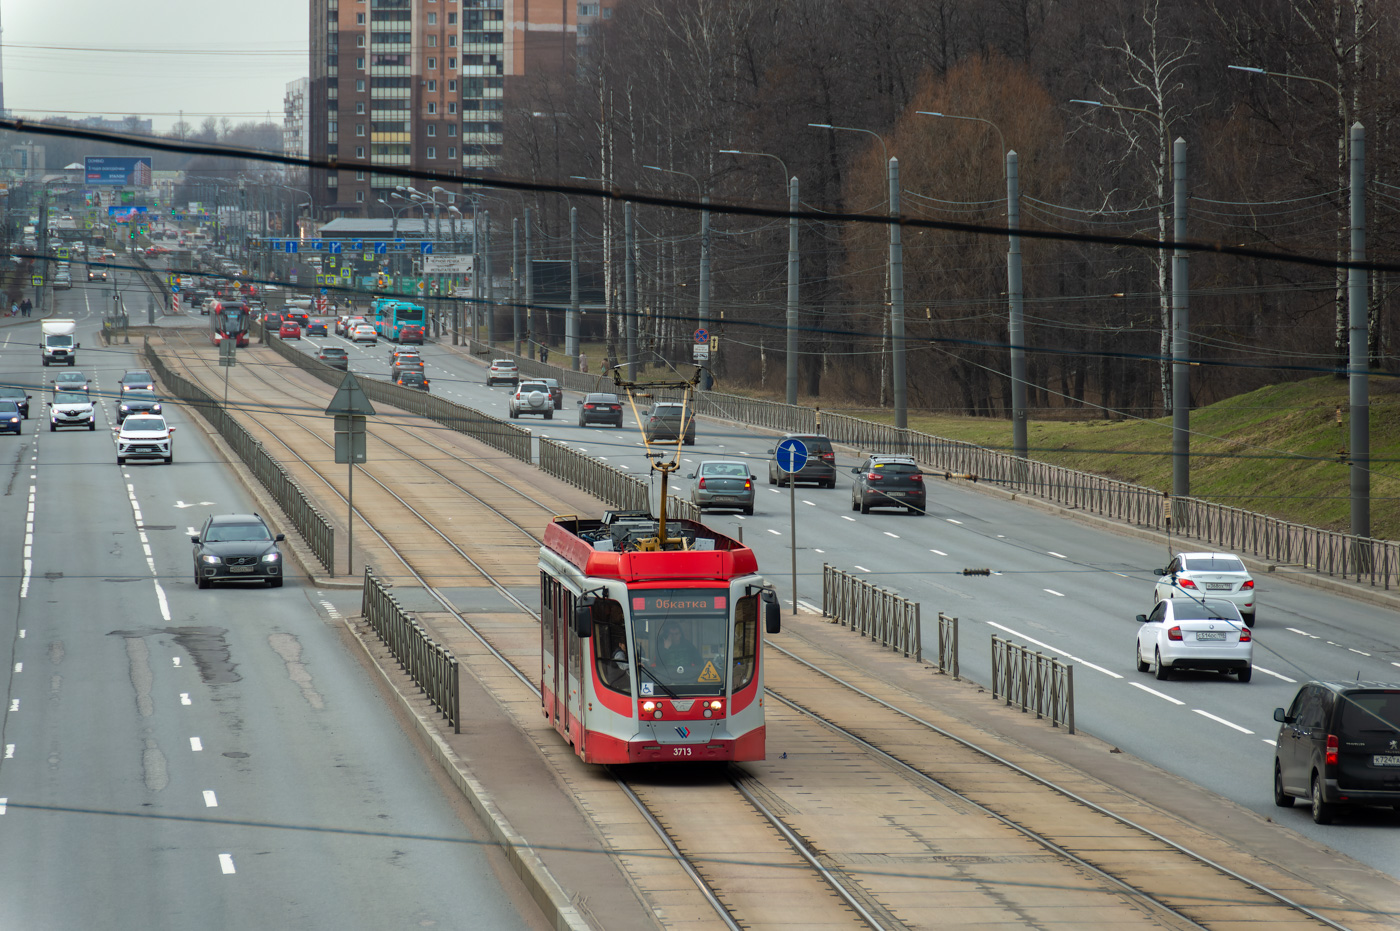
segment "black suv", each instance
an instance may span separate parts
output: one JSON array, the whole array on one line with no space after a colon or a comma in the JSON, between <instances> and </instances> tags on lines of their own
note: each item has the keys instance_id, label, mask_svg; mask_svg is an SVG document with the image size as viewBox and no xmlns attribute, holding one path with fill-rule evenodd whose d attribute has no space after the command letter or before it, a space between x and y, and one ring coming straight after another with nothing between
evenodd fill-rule
<instances>
[{"instance_id":1,"label":"black suv","mask_svg":"<svg viewBox=\"0 0 1400 931\"><path fill-rule=\"evenodd\" d=\"M657 402L653 407L644 425L644 431L647 441L683 439L684 445L695 445L696 431L694 411L681 403L673 402Z\"/></svg>"},{"instance_id":2,"label":"black suv","mask_svg":"<svg viewBox=\"0 0 1400 931\"><path fill-rule=\"evenodd\" d=\"M316 357L322 362L332 367L342 370L348 370L348 351L342 347L332 346L322 346Z\"/></svg>"},{"instance_id":3,"label":"black suv","mask_svg":"<svg viewBox=\"0 0 1400 931\"><path fill-rule=\"evenodd\" d=\"M853 482L851 510L866 514L874 507L902 507L915 514L924 513L926 506L926 492L921 469L913 458L905 456L885 455L872 455L851 471L857 476Z\"/></svg>"},{"instance_id":4,"label":"black suv","mask_svg":"<svg viewBox=\"0 0 1400 931\"><path fill-rule=\"evenodd\" d=\"M783 485L794 479L797 483L814 482L820 487L834 488L836 483L835 453L828 436L816 434L786 434L780 442L797 439L806 447L807 458L803 467L795 473L788 473L780 469L776 453L776 447L769 449L768 480L769 485Z\"/></svg>"},{"instance_id":5,"label":"black suv","mask_svg":"<svg viewBox=\"0 0 1400 931\"><path fill-rule=\"evenodd\" d=\"M623 419L623 409L621 401L615 393L589 393L577 403L580 408L578 424L582 427L595 423L610 425L621 428Z\"/></svg>"},{"instance_id":6,"label":"black suv","mask_svg":"<svg viewBox=\"0 0 1400 931\"><path fill-rule=\"evenodd\" d=\"M119 388L121 396L133 390L143 390L154 391L154 381L150 373L144 370L128 370L119 381Z\"/></svg>"},{"instance_id":7,"label":"black suv","mask_svg":"<svg viewBox=\"0 0 1400 931\"><path fill-rule=\"evenodd\" d=\"M136 389L123 393L118 404L118 423L124 422L127 417L133 414L162 414L162 406L154 392L142 389Z\"/></svg>"},{"instance_id":8,"label":"black suv","mask_svg":"<svg viewBox=\"0 0 1400 931\"><path fill-rule=\"evenodd\" d=\"M1313 681L1302 685L1288 709L1275 708L1274 719L1281 723L1276 744L1274 772L1274 802L1279 807L1292 807L1296 798L1310 799L1312 818L1318 824L1329 824L1343 805L1384 805L1400 807L1400 684L1368 681L1336 682Z\"/></svg>"},{"instance_id":9,"label":"black suv","mask_svg":"<svg viewBox=\"0 0 1400 931\"><path fill-rule=\"evenodd\" d=\"M31 396L22 388L14 386L0 386L0 399L12 401L16 404L23 418L28 419Z\"/></svg>"},{"instance_id":10,"label":"black suv","mask_svg":"<svg viewBox=\"0 0 1400 931\"><path fill-rule=\"evenodd\" d=\"M192 535L195 582L198 588L205 589L213 582L236 581L265 581L270 587L281 587L283 583L282 558L276 543L284 540L284 534L272 535L260 515L254 514L210 515L199 534Z\"/></svg>"}]
</instances>

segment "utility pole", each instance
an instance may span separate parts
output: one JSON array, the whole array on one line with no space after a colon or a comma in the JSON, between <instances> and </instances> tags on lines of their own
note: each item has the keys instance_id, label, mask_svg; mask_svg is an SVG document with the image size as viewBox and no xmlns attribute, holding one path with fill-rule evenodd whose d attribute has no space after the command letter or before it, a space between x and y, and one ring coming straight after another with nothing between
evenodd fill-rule
<instances>
[{"instance_id":1,"label":"utility pole","mask_svg":"<svg viewBox=\"0 0 1400 931\"><path fill-rule=\"evenodd\" d=\"M701 200L702 204L701 219L701 249L699 279L698 310L698 326L703 329L709 329L710 309L710 229L709 194L703 194ZM702 375L700 386L701 390L709 390L714 386L710 367L714 364L711 359Z\"/></svg>"},{"instance_id":2,"label":"utility pole","mask_svg":"<svg viewBox=\"0 0 1400 931\"><path fill-rule=\"evenodd\" d=\"M1353 267L1348 271L1350 446L1351 533L1357 537L1355 571L1359 573L1371 570L1370 550L1360 541L1371 536L1369 471L1370 463L1368 378L1367 283L1365 270ZM1350 128L1350 235L1351 263L1364 263L1366 256L1364 185L1364 155L1365 133L1363 126L1357 121Z\"/></svg>"},{"instance_id":3,"label":"utility pole","mask_svg":"<svg viewBox=\"0 0 1400 931\"><path fill-rule=\"evenodd\" d=\"M786 404L797 405L798 392L799 273L798 234L799 180L794 174L789 181L789 238L787 282L786 339Z\"/></svg>"},{"instance_id":4,"label":"utility pole","mask_svg":"<svg viewBox=\"0 0 1400 931\"><path fill-rule=\"evenodd\" d=\"M624 267L625 283L625 319L624 324L626 361L627 365L626 377L634 380L637 376L637 343L638 329L636 284L634 208L632 202L626 202L624 208L625 252Z\"/></svg>"},{"instance_id":5,"label":"utility pole","mask_svg":"<svg viewBox=\"0 0 1400 931\"><path fill-rule=\"evenodd\" d=\"M1173 472L1172 495L1178 499L1190 495L1190 382L1189 349L1189 261L1187 252L1179 247L1173 253L1171 298L1173 307L1172 319L1173 393ZM1178 244L1187 238L1186 142L1179 136L1173 144L1173 206L1174 216L1173 237ZM1178 521L1174 523L1174 530L1179 533L1190 531Z\"/></svg>"},{"instance_id":6,"label":"utility pole","mask_svg":"<svg viewBox=\"0 0 1400 931\"><path fill-rule=\"evenodd\" d=\"M570 360L572 371L580 371L579 350L579 290L577 232L577 208L570 207L570 307L566 316L565 337L566 344L565 351Z\"/></svg>"},{"instance_id":7,"label":"utility pole","mask_svg":"<svg viewBox=\"0 0 1400 931\"><path fill-rule=\"evenodd\" d=\"M495 340L495 298L492 262L490 213L487 209L484 213L485 226L484 233L485 246L484 273L485 303L487 342L490 347L494 348Z\"/></svg>"},{"instance_id":8,"label":"utility pole","mask_svg":"<svg viewBox=\"0 0 1400 931\"><path fill-rule=\"evenodd\" d=\"M519 257L519 217L512 217L512 253L510 297L512 308L512 331L513 351L516 356L521 355L521 319L519 303L519 276L520 272Z\"/></svg>"},{"instance_id":9,"label":"utility pole","mask_svg":"<svg viewBox=\"0 0 1400 931\"><path fill-rule=\"evenodd\" d=\"M904 298L901 225L897 222L900 209L899 167L897 158L891 157L889 161L889 214L894 222L890 222L889 243L889 262L891 309L891 332L893 356L892 371L896 429L907 429L907 412Z\"/></svg>"},{"instance_id":10,"label":"utility pole","mask_svg":"<svg viewBox=\"0 0 1400 931\"><path fill-rule=\"evenodd\" d=\"M535 356L535 344L536 340L533 325L534 286L532 271L531 225L530 208L526 207L524 212L525 228L524 234L525 246L524 289L525 298L527 350L529 358L533 360Z\"/></svg>"},{"instance_id":11,"label":"utility pole","mask_svg":"<svg viewBox=\"0 0 1400 931\"><path fill-rule=\"evenodd\" d=\"M1008 236L1008 293L1009 315L1008 330L1010 353L1013 442L1013 456L1023 460L1028 457L1026 364L1024 341L1022 258L1020 238L1016 231L1019 227L1019 194L1018 157L1016 152L1010 150L1005 157L1007 186Z\"/></svg>"}]
</instances>

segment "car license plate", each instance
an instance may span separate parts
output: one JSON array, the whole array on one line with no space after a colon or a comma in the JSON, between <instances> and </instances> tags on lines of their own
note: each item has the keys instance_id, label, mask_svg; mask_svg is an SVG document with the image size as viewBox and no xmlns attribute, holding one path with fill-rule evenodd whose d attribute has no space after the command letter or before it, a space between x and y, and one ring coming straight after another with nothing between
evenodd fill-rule
<instances>
[{"instance_id":1,"label":"car license plate","mask_svg":"<svg viewBox=\"0 0 1400 931\"><path fill-rule=\"evenodd\" d=\"M248 573L254 571L254 566L230 566L229 569L231 573Z\"/></svg>"},{"instance_id":2,"label":"car license plate","mask_svg":"<svg viewBox=\"0 0 1400 931\"><path fill-rule=\"evenodd\" d=\"M1373 756L1373 765L1384 767L1400 767L1400 754L1377 754Z\"/></svg>"},{"instance_id":3,"label":"car license plate","mask_svg":"<svg viewBox=\"0 0 1400 931\"><path fill-rule=\"evenodd\" d=\"M893 497L903 497L908 494L905 492L887 492L888 496Z\"/></svg>"},{"instance_id":4,"label":"car license plate","mask_svg":"<svg viewBox=\"0 0 1400 931\"><path fill-rule=\"evenodd\" d=\"M1199 641L1203 640L1212 641L1223 641L1227 638L1224 632L1210 631L1196 632L1196 639Z\"/></svg>"},{"instance_id":5,"label":"car license plate","mask_svg":"<svg viewBox=\"0 0 1400 931\"><path fill-rule=\"evenodd\" d=\"M1206 589L1217 591L1229 590L1233 587L1231 583L1206 583Z\"/></svg>"}]
</instances>

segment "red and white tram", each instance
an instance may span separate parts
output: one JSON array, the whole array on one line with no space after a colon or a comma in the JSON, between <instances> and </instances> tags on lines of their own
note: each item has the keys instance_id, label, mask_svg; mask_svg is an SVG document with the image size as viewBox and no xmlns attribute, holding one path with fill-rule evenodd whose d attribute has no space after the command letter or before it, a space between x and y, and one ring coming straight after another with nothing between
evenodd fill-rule
<instances>
[{"instance_id":1,"label":"red and white tram","mask_svg":"<svg viewBox=\"0 0 1400 931\"><path fill-rule=\"evenodd\" d=\"M238 348L249 346L249 332L250 310L246 303L225 299L211 299L209 306L210 328L211 342L216 346L227 340L233 341Z\"/></svg>"},{"instance_id":2,"label":"red and white tram","mask_svg":"<svg viewBox=\"0 0 1400 931\"><path fill-rule=\"evenodd\" d=\"M542 639L541 689L544 713L585 762L607 764L671 761L762 760L765 752L761 618L768 633L779 633L780 613L776 595L758 574L753 550L699 523L683 520L659 521L645 512L606 512L601 520L558 517L548 525L540 552Z\"/></svg>"}]
</instances>

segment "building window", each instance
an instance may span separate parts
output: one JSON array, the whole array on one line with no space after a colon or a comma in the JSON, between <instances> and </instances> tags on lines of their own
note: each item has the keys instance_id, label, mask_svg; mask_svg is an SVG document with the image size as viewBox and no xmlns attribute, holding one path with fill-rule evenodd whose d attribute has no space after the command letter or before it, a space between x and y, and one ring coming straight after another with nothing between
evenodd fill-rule
<instances>
[{"instance_id":1,"label":"building window","mask_svg":"<svg viewBox=\"0 0 1400 931\"><path fill-rule=\"evenodd\" d=\"M450 159L456 159L456 147L449 147L447 157Z\"/></svg>"},{"instance_id":2,"label":"building window","mask_svg":"<svg viewBox=\"0 0 1400 931\"><path fill-rule=\"evenodd\" d=\"M362 115L366 113L365 107L365 103L362 101L358 101L356 104L356 114Z\"/></svg>"},{"instance_id":3,"label":"building window","mask_svg":"<svg viewBox=\"0 0 1400 931\"><path fill-rule=\"evenodd\" d=\"M431 93L437 91L436 84L436 80L428 80L427 83L427 91Z\"/></svg>"},{"instance_id":4,"label":"building window","mask_svg":"<svg viewBox=\"0 0 1400 931\"><path fill-rule=\"evenodd\" d=\"M599 13L599 3L590 3L580 2L577 6L577 12L580 17L596 17Z\"/></svg>"},{"instance_id":5,"label":"building window","mask_svg":"<svg viewBox=\"0 0 1400 931\"><path fill-rule=\"evenodd\" d=\"M365 57L356 57L356 68L359 70L365 70Z\"/></svg>"},{"instance_id":6,"label":"building window","mask_svg":"<svg viewBox=\"0 0 1400 931\"><path fill-rule=\"evenodd\" d=\"M365 89L365 81L362 79L356 79L356 91L362 93Z\"/></svg>"},{"instance_id":7,"label":"building window","mask_svg":"<svg viewBox=\"0 0 1400 931\"><path fill-rule=\"evenodd\" d=\"M457 80L449 80L448 85L448 89L449 93L455 93L457 90ZM455 68L455 63L451 66ZM449 60L452 61L456 60Z\"/></svg>"},{"instance_id":8,"label":"building window","mask_svg":"<svg viewBox=\"0 0 1400 931\"><path fill-rule=\"evenodd\" d=\"M365 172L361 170L357 170L355 173L355 181L365 181Z\"/></svg>"},{"instance_id":9,"label":"building window","mask_svg":"<svg viewBox=\"0 0 1400 931\"><path fill-rule=\"evenodd\" d=\"M338 132L338 121L334 120L330 120L328 123L328 133L334 133Z\"/></svg>"},{"instance_id":10,"label":"building window","mask_svg":"<svg viewBox=\"0 0 1400 931\"><path fill-rule=\"evenodd\" d=\"M365 149L361 146L357 146L355 151L356 153L355 157L358 159L363 159L365 156Z\"/></svg>"},{"instance_id":11,"label":"building window","mask_svg":"<svg viewBox=\"0 0 1400 931\"><path fill-rule=\"evenodd\" d=\"M448 60L448 66L447 66L449 70L455 70L457 66L457 59L454 57L449 57Z\"/></svg>"},{"instance_id":12,"label":"building window","mask_svg":"<svg viewBox=\"0 0 1400 931\"><path fill-rule=\"evenodd\" d=\"M356 40L356 46L361 48L365 47L366 44L364 35L357 35Z\"/></svg>"},{"instance_id":13,"label":"building window","mask_svg":"<svg viewBox=\"0 0 1400 931\"><path fill-rule=\"evenodd\" d=\"M365 200L365 192L362 190L357 190L355 193L355 198L357 203L363 203Z\"/></svg>"},{"instance_id":14,"label":"building window","mask_svg":"<svg viewBox=\"0 0 1400 931\"><path fill-rule=\"evenodd\" d=\"M356 13L356 25L365 25L366 21L365 13Z\"/></svg>"},{"instance_id":15,"label":"building window","mask_svg":"<svg viewBox=\"0 0 1400 931\"><path fill-rule=\"evenodd\" d=\"M427 37L428 41L427 43L428 47L436 47L438 43L438 37L435 33Z\"/></svg>"},{"instance_id":16,"label":"building window","mask_svg":"<svg viewBox=\"0 0 1400 931\"><path fill-rule=\"evenodd\" d=\"M449 12L447 15L447 25L457 25L457 12Z\"/></svg>"},{"instance_id":17,"label":"building window","mask_svg":"<svg viewBox=\"0 0 1400 931\"><path fill-rule=\"evenodd\" d=\"M436 159L435 147L429 146L426 151L428 159Z\"/></svg>"},{"instance_id":18,"label":"building window","mask_svg":"<svg viewBox=\"0 0 1400 931\"><path fill-rule=\"evenodd\" d=\"M427 21L428 25L437 25L437 12L428 12L427 15Z\"/></svg>"},{"instance_id":19,"label":"building window","mask_svg":"<svg viewBox=\"0 0 1400 931\"><path fill-rule=\"evenodd\" d=\"M430 114L437 114L437 106L435 102L429 102L427 105L427 112Z\"/></svg>"},{"instance_id":20,"label":"building window","mask_svg":"<svg viewBox=\"0 0 1400 931\"><path fill-rule=\"evenodd\" d=\"M448 102L448 114L455 114L457 111L457 106L456 102Z\"/></svg>"},{"instance_id":21,"label":"building window","mask_svg":"<svg viewBox=\"0 0 1400 931\"><path fill-rule=\"evenodd\" d=\"M356 137L363 137L365 134L365 125L362 123L356 123Z\"/></svg>"},{"instance_id":22,"label":"building window","mask_svg":"<svg viewBox=\"0 0 1400 931\"><path fill-rule=\"evenodd\" d=\"M448 130L447 134L449 138L455 138L457 134L457 127L455 123L449 123L448 126Z\"/></svg>"},{"instance_id":23,"label":"building window","mask_svg":"<svg viewBox=\"0 0 1400 931\"><path fill-rule=\"evenodd\" d=\"M448 35L448 47L457 47L457 35Z\"/></svg>"},{"instance_id":24,"label":"building window","mask_svg":"<svg viewBox=\"0 0 1400 931\"><path fill-rule=\"evenodd\" d=\"M436 124L431 124L431 123L427 125L426 133L428 137L436 137Z\"/></svg>"},{"instance_id":25,"label":"building window","mask_svg":"<svg viewBox=\"0 0 1400 931\"><path fill-rule=\"evenodd\" d=\"M427 60L427 70L436 70L436 59L430 56Z\"/></svg>"}]
</instances>

